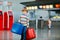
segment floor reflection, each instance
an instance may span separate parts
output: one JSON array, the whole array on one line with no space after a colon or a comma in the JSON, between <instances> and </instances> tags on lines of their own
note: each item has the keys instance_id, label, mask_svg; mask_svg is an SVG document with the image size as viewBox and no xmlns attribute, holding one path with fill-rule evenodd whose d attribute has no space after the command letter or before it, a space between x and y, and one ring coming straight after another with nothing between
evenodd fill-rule
<instances>
[{"instance_id":1,"label":"floor reflection","mask_svg":"<svg viewBox=\"0 0 60 40\"><path fill-rule=\"evenodd\" d=\"M37 38L33 40L60 40L60 28L53 28L49 30L50 29L44 28L46 29L38 29L36 30ZM0 31L0 40L20 40L21 36L10 32L11 31Z\"/></svg>"},{"instance_id":2,"label":"floor reflection","mask_svg":"<svg viewBox=\"0 0 60 40\"><path fill-rule=\"evenodd\" d=\"M0 40L12 40L13 36L13 34L9 31L0 31Z\"/></svg>"}]
</instances>

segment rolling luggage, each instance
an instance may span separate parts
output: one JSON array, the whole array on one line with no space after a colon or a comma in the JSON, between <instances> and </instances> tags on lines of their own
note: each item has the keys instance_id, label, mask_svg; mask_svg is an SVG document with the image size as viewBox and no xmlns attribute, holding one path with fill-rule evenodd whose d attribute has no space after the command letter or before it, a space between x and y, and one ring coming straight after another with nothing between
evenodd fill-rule
<instances>
[{"instance_id":1,"label":"rolling luggage","mask_svg":"<svg viewBox=\"0 0 60 40\"><path fill-rule=\"evenodd\" d=\"M26 35L26 39L32 39L36 38L36 36L35 32L33 28L27 28Z\"/></svg>"},{"instance_id":2,"label":"rolling luggage","mask_svg":"<svg viewBox=\"0 0 60 40\"><path fill-rule=\"evenodd\" d=\"M14 23L12 27L11 32L17 34L22 35L23 29L24 28L23 24L16 22L18 23Z\"/></svg>"}]
</instances>

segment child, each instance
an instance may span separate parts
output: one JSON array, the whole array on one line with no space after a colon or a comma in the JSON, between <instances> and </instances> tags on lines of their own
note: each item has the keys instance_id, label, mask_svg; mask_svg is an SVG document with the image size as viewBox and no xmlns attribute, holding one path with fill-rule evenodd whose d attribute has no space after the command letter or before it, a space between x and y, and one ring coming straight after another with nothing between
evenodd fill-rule
<instances>
[{"instance_id":1,"label":"child","mask_svg":"<svg viewBox=\"0 0 60 40\"><path fill-rule=\"evenodd\" d=\"M25 7L22 11L23 13L20 17L20 22L24 25L25 29L24 28L23 32L21 36L21 40L26 40L26 30L28 26L29 28L29 16L28 12L26 8Z\"/></svg>"}]
</instances>

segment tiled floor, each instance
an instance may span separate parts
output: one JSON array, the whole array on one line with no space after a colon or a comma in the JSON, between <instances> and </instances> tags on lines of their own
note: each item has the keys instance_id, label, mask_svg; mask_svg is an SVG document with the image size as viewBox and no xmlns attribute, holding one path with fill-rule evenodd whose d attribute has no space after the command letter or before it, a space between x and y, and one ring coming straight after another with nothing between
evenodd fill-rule
<instances>
[{"instance_id":1,"label":"tiled floor","mask_svg":"<svg viewBox=\"0 0 60 40\"><path fill-rule=\"evenodd\" d=\"M20 35L15 34L10 32L11 31L0 31L0 40L20 40Z\"/></svg>"},{"instance_id":2,"label":"tiled floor","mask_svg":"<svg viewBox=\"0 0 60 40\"><path fill-rule=\"evenodd\" d=\"M38 31L36 32L37 34L37 38L32 40L60 40L60 27L57 27L55 28L50 29L50 30L46 28L42 29L35 30ZM11 31L0 31L0 40L20 40L21 36L20 38L20 35L15 34L10 32Z\"/></svg>"}]
</instances>

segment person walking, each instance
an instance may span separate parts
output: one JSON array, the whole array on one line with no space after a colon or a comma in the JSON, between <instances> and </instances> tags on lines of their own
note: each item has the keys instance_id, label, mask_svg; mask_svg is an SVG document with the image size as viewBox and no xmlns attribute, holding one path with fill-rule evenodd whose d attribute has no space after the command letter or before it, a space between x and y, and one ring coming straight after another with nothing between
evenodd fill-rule
<instances>
[{"instance_id":1,"label":"person walking","mask_svg":"<svg viewBox=\"0 0 60 40\"><path fill-rule=\"evenodd\" d=\"M51 26L51 21L52 20L48 19L48 27L50 30Z\"/></svg>"}]
</instances>

